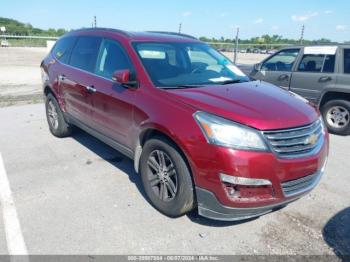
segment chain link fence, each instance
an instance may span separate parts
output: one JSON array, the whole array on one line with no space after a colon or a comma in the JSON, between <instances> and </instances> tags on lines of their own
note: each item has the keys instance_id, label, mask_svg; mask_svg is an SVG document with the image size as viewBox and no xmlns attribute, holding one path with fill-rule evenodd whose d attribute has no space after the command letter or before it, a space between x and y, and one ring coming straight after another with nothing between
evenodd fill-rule
<instances>
[{"instance_id":1,"label":"chain link fence","mask_svg":"<svg viewBox=\"0 0 350 262\"><path fill-rule=\"evenodd\" d=\"M59 38L55 37L47 36L25 36L5 35L0 35L1 44L2 46L19 47L47 47L47 42L50 41L50 42L55 41Z\"/></svg>"},{"instance_id":2,"label":"chain link fence","mask_svg":"<svg viewBox=\"0 0 350 262\"><path fill-rule=\"evenodd\" d=\"M286 46L290 46L290 44L238 44L238 48L237 51L243 53L266 53L264 54L272 53ZM205 42L214 48L222 52L231 52L235 51L235 43L221 42Z\"/></svg>"}]
</instances>

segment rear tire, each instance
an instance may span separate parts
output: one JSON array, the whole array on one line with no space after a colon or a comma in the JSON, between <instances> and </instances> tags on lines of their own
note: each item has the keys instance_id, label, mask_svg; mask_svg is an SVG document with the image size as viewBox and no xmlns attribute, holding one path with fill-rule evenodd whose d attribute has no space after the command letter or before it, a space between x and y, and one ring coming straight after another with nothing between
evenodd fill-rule
<instances>
[{"instance_id":1,"label":"rear tire","mask_svg":"<svg viewBox=\"0 0 350 262\"><path fill-rule=\"evenodd\" d=\"M46 98L45 106L46 108L46 116L50 131L54 136L62 138L62 137L66 137L70 135L72 131L72 127L67 123L65 119L58 103L56 99L52 94L48 94Z\"/></svg>"},{"instance_id":2,"label":"rear tire","mask_svg":"<svg viewBox=\"0 0 350 262\"><path fill-rule=\"evenodd\" d=\"M166 139L161 137L156 137L147 141L144 145L140 160L140 171L143 185L147 196L154 207L164 214L170 217L178 217L190 211L194 208L194 190L190 172L184 159L174 144Z\"/></svg>"},{"instance_id":3,"label":"rear tire","mask_svg":"<svg viewBox=\"0 0 350 262\"><path fill-rule=\"evenodd\" d=\"M325 122L330 133L341 135L349 135L350 133L350 102L345 100L331 100L324 105L321 110L324 121Z\"/></svg>"}]
</instances>

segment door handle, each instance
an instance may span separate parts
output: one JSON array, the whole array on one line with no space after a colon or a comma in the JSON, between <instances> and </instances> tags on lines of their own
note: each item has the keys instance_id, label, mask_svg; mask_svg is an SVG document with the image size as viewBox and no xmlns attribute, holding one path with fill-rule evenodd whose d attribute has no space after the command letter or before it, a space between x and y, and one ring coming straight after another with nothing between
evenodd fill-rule
<instances>
[{"instance_id":1,"label":"door handle","mask_svg":"<svg viewBox=\"0 0 350 262\"><path fill-rule=\"evenodd\" d=\"M58 80L61 81L65 81L66 77L64 74L62 74L58 76Z\"/></svg>"},{"instance_id":2,"label":"door handle","mask_svg":"<svg viewBox=\"0 0 350 262\"><path fill-rule=\"evenodd\" d=\"M283 74L279 76L278 79L279 81L288 80L289 79L289 75L285 74Z\"/></svg>"},{"instance_id":3,"label":"door handle","mask_svg":"<svg viewBox=\"0 0 350 262\"><path fill-rule=\"evenodd\" d=\"M332 79L332 77L328 76L323 76L325 77L320 77L319 80L319 82L325 82L333 80Z\"/></svg>"},{"instance_id":4,"label":"door handle","mask_svg":"<svg viewBox=\"0 0 350 262\"><path fill-rule=\"evenodd\" d=\"M89 86L85 86L86 89L88 93L95 93L97 91L96 88L95 89L93 85Z\"/></svg>"}]
</instances>

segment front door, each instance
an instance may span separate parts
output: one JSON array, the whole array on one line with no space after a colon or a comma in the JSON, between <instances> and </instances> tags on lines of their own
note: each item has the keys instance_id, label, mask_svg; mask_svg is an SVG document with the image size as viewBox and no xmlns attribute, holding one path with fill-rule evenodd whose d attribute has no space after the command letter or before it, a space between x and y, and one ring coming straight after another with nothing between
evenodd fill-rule
<instances>
[{"instance_id":1,"label":"front door","mask_svg":"<svg viewBox=\"0 0 350 262\"><path fill-rule=\"evenodd\" d=\"M255 72L251 75L255 79L262 80L273 84L281 87L285 89L289 89L293 66L299 53L300 49L286 49L277 53L263 62L261 65L260 70Z\"/></svg>"},{"instance_id":2,"label":"front door","mask_svg":"<svg viewBox=\"0 0 350 262\"><path fill-rule=\"evenodd\" d=\"M98 76L94 85L96 91L90 98L92 113L91 117L93 122L93 128L117 142L123 146L132 149L133 143L129 134L130 134L133 126L133 109L134 97L137 92L137 90L124 87L112 80L113 73L118 70L128 69L134 76L134 71L130 60L126 53L118 42L108 39L104 39L102 42L97 61L95 72Z\"/></svg>"}]
</instances>

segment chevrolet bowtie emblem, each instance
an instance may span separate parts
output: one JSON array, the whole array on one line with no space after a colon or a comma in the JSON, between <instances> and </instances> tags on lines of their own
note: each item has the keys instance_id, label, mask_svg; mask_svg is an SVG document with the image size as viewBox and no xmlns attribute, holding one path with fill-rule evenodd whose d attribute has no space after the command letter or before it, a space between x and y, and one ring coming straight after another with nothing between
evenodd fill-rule
<instances>
[{"instance_id":1,"label":"chevrolet bowtie emblem","mask_svg":"<svg viewBox=\"0 0 350 262\"><path fill-rule=\"evenodd\" d=\"M319 135L314 134L310 135L305 141L305 144L309 144L313 145L317 142L318 136Z\"/></svg>"}]
</instances>

